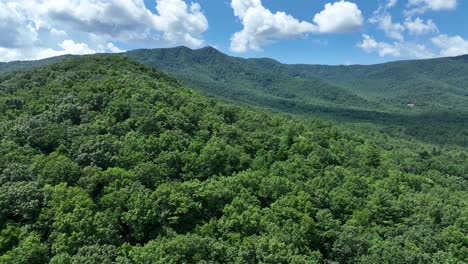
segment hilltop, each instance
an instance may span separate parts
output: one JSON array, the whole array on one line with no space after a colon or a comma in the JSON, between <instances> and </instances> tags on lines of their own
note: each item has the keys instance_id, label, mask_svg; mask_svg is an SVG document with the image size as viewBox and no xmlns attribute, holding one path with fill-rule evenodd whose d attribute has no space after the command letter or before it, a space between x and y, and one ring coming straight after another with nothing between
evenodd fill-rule
<instances>
[{"instance_id":1,"label":"hilltop","mask_svg":"<svg viewBox=\"0 0 468 264\"><path fill-rule=\"evenodd\" d=\"M291 65L283 64L271 59L246 59L228 56L211 47L194 50L184 47L166 49L136 50L120 54L171 74L189 86L208 96L239 104L253 106L280 112L312 117L320 117L340 123L355 124L358 129L376 129L398 137L411 138L421 141L442 145L447 144L464 146L466 126L468 122L468 56L395 62L375 65L328 66L320 65ZM0 71L9 71L15 69L25 69L54 62L67 57L63 56L34 62L14 62L0 65Z\"/></svg>"}]
</instances>

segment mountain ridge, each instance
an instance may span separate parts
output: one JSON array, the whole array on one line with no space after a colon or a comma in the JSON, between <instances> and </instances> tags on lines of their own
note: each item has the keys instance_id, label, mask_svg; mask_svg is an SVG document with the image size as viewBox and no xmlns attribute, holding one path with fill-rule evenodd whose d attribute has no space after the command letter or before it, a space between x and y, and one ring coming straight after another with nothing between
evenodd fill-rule
<instances>
[{"instance_id":1,"label":"mountain ridge","mask_svg":"<svg viewBox=\"0 0 468 264\"><path fill-rule=\"evenodd\" d=\"M298 64L283 64L270 58L254 58L246 59L227 55L212 47L196 49L181 46L173 48L153 49L139 49L118 54L171 74L191 87L211 97L219 98L230 102L268 109L273 111L317 117L340 122L353 122L374 124L392 133L442 143L457 140L457 144L463 145L460 135L464 132L463 124L468 123L468 55L453 57L419 60L410 60L371 65L342 65L338 66ZM62 60L70 55L37 61L19 62L0 64L0 72L31 68Z\"/></svg>"},{"instance_id":2,"label":"mountain ridge","mask_svg":"<svg viewBox=\"0 0 468 264\"><path fill-rule=\"evenodd\" d=\"M365 64L331 64L309 63L290 63L282 62L272 58L268 57L248 57L248 58L237 56L233 56L222 52L214 47L209 45L199 48L191 48L187 46L182 45L180 46L169 47L163 48L145 48L135 49L123 52L113 53L112 54L122 54L133 51L146 50L160 50L183 49L193 51L201 51L206 50L219 53L233 58L237 58L249 60L260 60L265 59L272 60L279 63L287 65L309 65L318 66L341 67L364 66L372 66L388 64L403 62L426 61L436 60L443 59L456 59L454 60L464 59L462 60L468 59L468 54L459 55L455 56L445 56L432 58L418 59L414 59L392 60L384 62L379 63ZM66 54L62 55L44 58L43 59L15 60L4 62L6 61L0 61L0 65L25 63L34 62L45 61L57 58L66 58L76 56L84 56L82 55ZM96 53L94 54L88 54L91 55L110 54L112 53Z\"/></svg>"}]
</instances>

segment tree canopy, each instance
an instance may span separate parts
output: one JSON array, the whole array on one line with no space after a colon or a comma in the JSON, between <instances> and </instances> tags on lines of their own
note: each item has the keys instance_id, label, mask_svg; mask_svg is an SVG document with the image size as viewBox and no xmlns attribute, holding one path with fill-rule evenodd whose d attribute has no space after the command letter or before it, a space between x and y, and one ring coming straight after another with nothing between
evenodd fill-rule
<instances>
[{"instance_id":1,"label":"tree canopy","mask_svg":"<svg viewBox=\"0 0 468 264\"><path fill-rule=\"evenodd\" d=\"M357 134L352 128L338 127L327 122L273 114L215 101L187 88L173 77L126 58L108 55L95 55L69 59L30 70L0 74L0 263L345 263L466 263L468 259L467 152L461 148L447 148L403 140L379 133Z\"/></svg>"}]
</instances>

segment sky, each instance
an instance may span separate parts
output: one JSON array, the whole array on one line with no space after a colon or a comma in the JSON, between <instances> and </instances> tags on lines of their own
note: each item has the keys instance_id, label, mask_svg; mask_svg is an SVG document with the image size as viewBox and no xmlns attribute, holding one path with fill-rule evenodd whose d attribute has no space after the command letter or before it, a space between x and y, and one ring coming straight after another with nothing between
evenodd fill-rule
<instances>
[{"instance_id":1,"label":"sky","mask_svg":"<svg viewBox=\"0 0 468 264\"><path fill-rule=\"evenodd\" d=\"M328 64L332 65L371 64L407 59L420 59L468 54L468 1L455 0L285 0L61 0L0 0L0 61L27 60L39 59L66 54L86 54L102 52L110 53L142 48L161 48L179 46L194 48L212 46L229 55L241 57L269 57L285 63Z\"/></svg>"}]
</instances>

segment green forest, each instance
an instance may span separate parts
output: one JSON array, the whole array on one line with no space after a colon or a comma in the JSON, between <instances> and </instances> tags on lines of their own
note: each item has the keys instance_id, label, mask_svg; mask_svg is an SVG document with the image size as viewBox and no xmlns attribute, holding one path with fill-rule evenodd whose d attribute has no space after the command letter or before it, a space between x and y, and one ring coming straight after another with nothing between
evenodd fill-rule
<instances>
[{"instance_id":1,"label":"green forest","mask_svg":"<svg viewBox=\"0 0 468 264\"><path fill-rule=\"evenodd\" d=\"M361 128L364 133L369 130L408 140L420 141L431 144L466 147L466 140L468 133L468 56L394 62L372 65L327 66L323 65L295 65L283 64L272 59L246 59L229 56L211 47L192 49L185 47L133 50L118 54L170 74L203 95L229 102L268 111L298 115L306 118L317 117L330 121L337 125L344 124L343 129L348 127ZM46 65L72 57L66 55L37 61L17 61L6 63L0 63L0 73Z\"/></svg>"},{"instance_id":2,"label":"green forest","mask_svg":"<svg viewBox=\"0 0 468 264\"><path fill-rule=\"evenodd\" d=\"M379 132L357 133L354 128L321 120L284 115L227 103L208 98L169 75L122 56L94 55L66 59L38 68L0 73L0 264L74 263L297 263L468 263L468 156L465 147L444 146L403 139Z\"/></svg>"}]
</instances>

